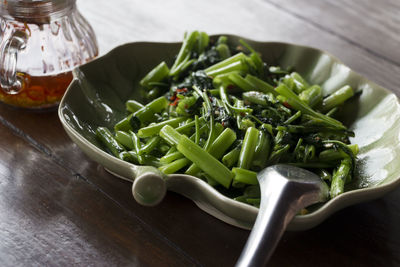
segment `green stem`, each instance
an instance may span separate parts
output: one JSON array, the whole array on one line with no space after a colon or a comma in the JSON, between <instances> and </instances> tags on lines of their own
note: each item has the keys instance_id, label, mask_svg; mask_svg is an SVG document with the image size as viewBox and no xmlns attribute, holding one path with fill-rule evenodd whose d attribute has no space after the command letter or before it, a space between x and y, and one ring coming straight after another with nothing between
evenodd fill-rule
<instances>
[{"instance_id":1,"label":"green stem","mask_svg":"<svg viewBox=\"0 0 400 267\"><path fill-rule=\"evenodd\" d=\"M321 102L323 97L321 87L317 85L314 85L303 91L299 94L299 98L312 108Z\"/></svg>"},{"instance_id":2,"label":"green stem","mask_svg":"<svg viewBox=\"0 0 400 267\"><path fill-rule=\"evenodd\" d=\"M196 42L197 36L198 38L199 33L197 30L185 35L185 37L181 47L176 59L171 69L170 73L175 73L178 66L179 65L189 56Z\"/></svg>"},{"instance_id":3,"label":"green stem","mask_svg":"<svg viewBox=\"0 0 400 267\"><path fill-rule=\"evenodd\" d=\"M275 91L273 86L262 80L256 77L249 74L247 74L245 78L245 80L252 84L253 88L255 88L256 91L259 91L265 93L271 93L274 95L278 94Z\"/></svg>"},{"instance_id":4,"label":"green stem","mask_svg":"<svg viewBox=\"0 0 400 267\"><path fill-rule=\"evenodd\" d=\"M343 130L347 128L340 122L323 114L322 114L311 109L309 106L299 99L299 97L289 89L286 85L282 84L275 89L279 94L280 94L287 98L286 99L286 100L290 106L297 110L301 110L302 114L307 114L318 118L324 121L329 125L330 125L335 128Z\"/></svg>"},{"instance_id":5,"label":"green stem","mask_svg":"<svg viewBox=\"0 0 400 267\"><path fill-rule=\"evenodd\" d=\"M149 153L157 147L161 140L162 139L158 136L154 136L142 147L141 148L139 152L139 155L147 154Z\"/></svg>"},{"instance_id":6,"label":"green stem","mask_svg":"<svg viewBox=\"0 0 400 267\"><path fill-rule=\"evenodd\" d=\"M229 147L236 141L236 134L232 129L228 128L226 128L213 142L208 149L204 148L209 154L217 159L221 159L224 154ZM200 168L198 167L194 164L192 164L185 173L190 175L194 175L200 171Z\"/></svg>"},{"instance_id":7,"label":"green stem","mask_svg":"<svg viewBox=\"0 0 400 267\"><path fill-rule=\"evenodd\" d=\"M117 131L115 134L115 139L121 144L128 149L131 150L134 148L131 135L129 135L129 133L122 131Z\"/></svg>"},{"instance_id":8,"label":"green stem","mask_svg":"<svg viewBox=\"0 0 400 267\"><path fill-rule=\"evenodd\" d=\"M253 159L257 143L259 132L256 128L252 127L248 127L246 131L239 157L238 163L238 167L245 169L249 169L251 166Z\"/></svg>"},{"instance_id":9,"label":"green stem","mask_svg":"<svg viewBox=\"0 0 400 267\"><path fill-rule=\"evenodd\" d=\"M225 166L219 161L193 142L190 139L183 135L180 139L177 148L183 155L198 166L202 170L212 178L225 187L229 189L232 179L232 174L229 169Z\"/></svg>"},{"instance_id":10,"label":"green stem","mask_svg":"<svg viewBox=\"0 0 400 267\"><path fill-rule=\"evenodd\" d=\"M253 85L240 75L237 73L230 73L228 77L230 81L231 81L238 87L244 90L245 91L253 91L255 90L253 86Z\"/></svg>"},{"instance_id":11,"label":"green stem","mask_svg":"<svg viewBox=\"0 0 400 267\"><path fill-rule=\"evenodd\" d=\"M238 161L240 154L240 146L236 147L229 152L223 156L222 161L228 168L232 168Z\"/></svg>"},{"instance_id":12,"label":"green stem","mask_svg":"<svg viewBox=\"0 0 400 267\"><path fill-rule=\"evenodd\" d=\"M234 175L233 181L233 185L237 183L252 185L258 185L257 174L256 172L241 168L234 168L233 167L232 172Z\"/></svg>"},{"instance_id":13,"label":"green stem","mask_svg":"<svg viewBox=\"0 0 400 267\"><path fill-rule=\"evenodd\" d=\"M345 85L334 93L323 99L321 110L322 112L326 112L339 105L343 103L354 95L354 91L353 90L349 85Z\"/></svg>"},{"instance_id":14,"label":"green stem","mask_svg":"<svg viewBox=\"0 0 400 267\"><path fill-rule=\"evenodd\" d=\"M333 198L343 193L344 191L344 186L348 175L350 175L351 169L351 160L350 158L346 158L342 160L340 165L334 174L332 178L330 193L332 199Z\"/></svg>"},{"instance_id":15,"label":"green stem","mask_svg":"<svg viewBox=\"0 0 400 267\"><path fill-rule=\"evenodd\" d=\"M176 127L178 126L180 122L182 122L188 118L182 117L178 117L176 118L170 119L156 124L152 124L146 127L139 129L138 134L138 135L140 138L144 138L149 137L154 135L159 134L160 130L165 126L168 125L175 128Z\"/></svg>"},{"instance_id":16,"label":"green stem","mask_svg":"<svg viewBox=\"0 0 400 267\"><path fill-rule=\"evenodd\" d=\"M180 134L174 129L170 126L168 124L161 129L159 134L168 144L173 145L177 145L182 135Z\"/></svg>"},{"instance_id":17,"label":"green stem","mask_svg":"<svg viewBox=\"0 0 400 267\"><path fill-rule=\"evenodd\" d=\"M98 127L96 131L96 134L99 139L114 156L119 157L119 154L125 150L117 141L113 136L109 130L105 127Z\"/></svg>"},{"instance_id":18,"label":"green stem","mask_svg":"<svg viewBox=\"0 0 400 267\"><path fill-rule=\"evenodd\" d=\"M153 69L140 81L140 85L144 87L148 88L152 87L148 84L151 83L156 82L160 82L167 78L169 74L169 69L166 63L163 61Z\"/></svg>"},{"instance_id":19,"label":"green stem","mask_svg":"<svg viewBox=\"0 0 400 267\"><path fill-rule=\"evenodd\" d=\"M190 163L190 160L186 158L180 158L166 165L159 167L158 169L165 174L172 174L176 172L186 166Z\"/></svg>"},{"instance_id":20,"label":"green stem","mask_svg":"<svg viewBox=\"0 0 400 267\"><path fill-rule=\"evenodd\" d=\"M171 153L162 157L161 156L160 162L163 164L167 164L172 162L173 161L183 157L182 153L181 153L178 151Z\"/></svg>"},{"instance_id":21,"label":"green stem","mask_svg":"<svg viewBox=\"0 0 400 267\"><path fill-rule=\"evenodd\" d=\"M128 100L127 102L126 100L125 106L126 104L126 108L129 112L133 113L140 109L144 107L144 105L143 105L137 101L135 100Z\"/></svg>"}]
</instances>

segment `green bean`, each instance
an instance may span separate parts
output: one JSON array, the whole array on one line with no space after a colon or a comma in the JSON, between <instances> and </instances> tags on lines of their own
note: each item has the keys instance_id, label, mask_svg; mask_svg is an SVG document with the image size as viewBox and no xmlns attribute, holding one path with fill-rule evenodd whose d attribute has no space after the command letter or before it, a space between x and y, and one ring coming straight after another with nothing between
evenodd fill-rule
<instances>
[{"instance_id":1,"label":"green bean","mask_svg":"<svg viewBox=\"0 0 400 267\"><path fill-rule=\"evenodd\" d=\"M161 166L160 161L160 159L150 155L145 155L141 156L141 163L139 160L139 156L133 151L124 151L120 153L119 158L125 161L135 164L148 165L156 167L160 167Z\"/></svg>"},{"instance_id":2,"label":"green bean","mask_svg":"<svg viewBox=\"0 0 400 267\"><path fill-rule=\"evenodd\" d=\"M174 129L170 126L168 124L161 129L159 134L165 141L171 145L176 145L178 144L181 137L181 134L180 134Z\"/></svg>"},{"instance_id":3,"label":"green bean","mask_svg":"<svg viewBox=\"0 0 400 267\"><path fill-rule=\"evenodd\" d=\"M258 168L258 171L259 170L263 169L266 165L268 160L271 149L271 138L269 134L263 131L259 131L259 134L255 150L252 166Z\"/></svg>"},{"instance_id":4,"label":"green bean","mask_svg":"<svg viewBox=\"0 0 400 267\"><path fill-rule=\"evenodd\" d=\"M176 132L177 131L182 134L189 134L193 127L195 127L195 122L194 120L176 128ZM199 117L198 119L199 125L204 124L206 121L204 117Z\"/></svg>"},{"instance_id":5,"label":"green bean","mask_svg":"<svg viewBox=\"0 0 400 267\"><path fill-rule=\"evenodd\" d=\"M259 75L262 75L264 68L263 66L264 64L258 52L254 50L251 46L242 39L239 40L239 41L241 45L242 45L248 49L251 52L250 57L252 60L252 61L256 67L257 70Z\"/></svg>"},{"instance_id":6,"label":"green bean","mask_svg":"<svg viewBox=\"0 0 400 267\"><path fill-rule=\"evenodd\" d=\"M305 90L309 87L308 83L304 80L302 76L296 72L292 72L290 75L290 76L293 80L295 87L294 87L297 94L299 94Z\"/></svg>"},{"instance_id":7,"label":"green bean","mask_svg":"<svg viewBox=\"0 0 400 267\"><path fill-rule=\"evenodd\" d=\"M233 63L239 62L246 59L247 57L246 55L242 53L238 53L238 54L232 56L228 58L205 69L205 71L207 75L211 75L212 72L222 68L222 69L225 68Z\"/></svg>"},{"instance_id":8,"label":"green bean","mask_svg":"<svg viewBox=\"0 0 400 267\"><path fill-rule=\"evenodd\" d=\"M180 124L179 123L184 121L185 119L185 117L178 117L172 119L166 120L162 122L154 124L150 124L149 126L139 129L137 135L141 138L149 137L155 135L159 133L160 129L164 127L166 125L168 125L172 127L176 127Z\"/></svg>"},{"instance_id":9,"label":"green bean","mask_svg":"<svg viewBox=\"0 0 400 267\"><path fill-rule=\"evenodd\" d=\"M232 171L233 175L234 173L233 183L240 183L252 185L258 185L257 174L256 172L241 168L233 168Z\"/></svg>"},{"instance_id":10,"label":"green bean","mask_svg":"<svg viewBox=\"0 0 400 267\"><path fill-rule=\"evenodd\" d=\"M189 34L186 35L182 45L178 54L172 67L171 66L170 75L172 76L176 74L178 70L178 66L189 57L190 57L191 50L192 50L195 44L197 38L199 34L198 31L194 31Z\"/></svg>"},{"instance_id":11,"label":"green bean","mask_svg":"<svg viewBox=\"0 0 400 267\"><path fill-rule=\"evenodd\" d=\"M338 111L338 107L334 107L334 108L328 111L325 115L329 117L331 117Z\"/></svg>"},{"instance_id":12,"label":"green bean","mask_svg":"<svg viewBox=\"0 0 400 267\"><path fill-rule=\"evenodd\" d=\"M234 62L233 62L228 65L223 66L223 67L212 70L210 70L206 69L205 71L208 76L210 76L214 77L218 75L224 74L235 71L240 71L247 72L249 67L247 63L248 61L244 59L245 60L241 60Z\"/></svg>"},{"instance_id":13,"label":"green bean","mask_svg":"<svg viewBox=\"0 0 400 267\"><path fill-rule=\"evenodd\" d=\"M289 124L293 122L297 119L301 117L301 111L297 111L297 112L285 121L284 124Z\"/></svg>"},{"instance_id":14,"label":"green bean","mask_svg":"<svg viewBox=\"0 0 400 267\"><path fill-rule=\"evenodd\" d=\"M219 36L217 40L217 44L227 44L228 42L228 38L226 36L220 35L222 36Z\"/></svg>"},{"instance_id":15,"label":"green bean","mask_svg":"<svg viewBox=\"0 0 400 267\"><path fill-rule=\"evenodd\" d=\"M141 108L133 113L129 115L117 123L114 127L115 131L121 130L122 131L136 130L140 127L141 123L150 122L156 119L155 118L154 114L160 112L168 106L168 100L164 97L159 97Z\"/></svg>"},{"instance_id":16,"label":"green bean","mask_svg":"<svg viewBox=\"0 0 400 267\"><path fill-rule=\"evenodd\" d=\"M132 140L132 138L127 132L121 131L116 131L115 135L115 139L121 144L125 147L130 150L132 150L134 147Z\"/></svg>"},{"instance_id":17,"label":"green bean","mask_svg":"<svg viewBox=\"0 0 400 267\"><path fill-rule=\"evenodd\" d=\"M186 158L180 158L166 165L159 167L159 170L165 174L172 174L178 171L183 168L190 163L190 162L191 161Z\"/></svg>"},{"instance_id":18,"label":"green bean","mask_svg":"<svg viewBox=\"0 0 400 267\"><path fill-rule=\"evenodd\" d=\"M210 118L209 134L207 140L205 144L204 149L208 149L208 148L212 143L215 138L216 134L215 133L215 125L214 121L215 121L214 117L211 113Z\"/></svg>"},{"instance_id":19,"label":"green bean","mask_svg":"<svg viewBox=\"0 0 400 267\"><path fill-rule=\"evenodd\" d=\"M268 161L270 165L278 163L282 156L286 154L289 150L290 149L290 145L288 144L275 150L271 153Z\"/></svg>"},{"instance_id":20,"label":"green bean","mask_svg":"<svg viewBox=\"0 0 400 267\"><path fill-rule=\"evenodd\" d=\"M219 54L222 59L226 59L230 57L231 55L229 48L226 44L219 44L216 46L216 50L217 50Z\"/></svg>"},{"instance_id":21,"label":"green bean","mask_svg":"<svg viewBox=\"0 0 400 267\"><path fill-rule=\"evenodd\" d=\"M323 99L321 110L324 112L326 112L337 106L341 104L354 95L354 91L353 90L349 85L345 85L335 92L327 97Z\"/></svg>"},{"instance_id":22,"label":"green bean","mask_svg":"<svg viewBox=\"0 0 400 267\"><path fill-rule=\"evenodd\" d=\"M147 88L149 87L149 83L154 82L160 82L167 78L169 74L169 69L166 63L163 61L153 69L140 81L140 85Z\"/></svg>"},{"instance_id":23,"label":"green bean","mask_svg":"<svg viewBox=\"0 0 400 267\"><path fill-rule=\"evenodd\" d=\"M139 138L133 131L129 131L129 135L130 134L132 138L132 142L134 147L133 151L134 150L138 157L138 160L140 164L144 164L144 158L140 155L140 151L141 147L142 146Z\"/></svg>"},{"instance_id":24,"label":"green bean","mask_svg":"<svg viewBox=\"0 0 400 267\"><path fill-rule=\"evenodd\" d=\"M308 143L305 147L303 161L306 162L309 160L314 158L315 156L316 150L314 145L309 145Z\"/></svg>"},{"instance_id":25,"label":"green bean","mask_svg":"<svg viewBox=\"0 0 400 267\"><path fill-rule=\"evenodd\" d=\"M346 129L346 127L340 122L334 119L322 114L315 111L310 108L309 106L299 99L299 97L283 84L280 84L275 90L280 94L287 98L287 101L289 105L297 110L301 110L302 114L307 114L320 119L327 123L329 125L336 129Z\"/></svg>"},{"instance_id":26,"label":"green bean","mask_svg":"<svg viewBox=\"0 0 400 267\"><path fill-rule=\"evenodd\" d=\"M252 127L248 127L246 131L244 138L238 161L238 167L245 169L249 169L251 166L253 159L257 143L259 132L256 128Z\"/></svg>"},{"instance_id":27,"label":"green bean","mask_svg":"<svg viewBox=\"0 0 400 267\"><path fill-rule=\"evenodd\" d=\"M251 113L253 110L250 108L244 108L246 107L241 108L233 106L229 103L229 101L228 96L226 92L226 88L223 86L221 86L219 87L220 91L220 96L222 101L228 108L237 113Z\"/></svg>"},{"instance_id":28,"label":"green bean","mask_svg":"<svg viewBox=\"0 0 400 267\"><path fill-rule=\"evenodd\" d=\"M232 129L228 128L226 128L213 142L208 149L205 149L209 154L213 156L217 159L221 159L224 154L229 147L236 141L236 134ZM194 174L199 172L200 170L194 163L185 173L187 174L194 175Z\"/></svg>"},{"instance_id":29,"label":"green bean","mask_svg":"<svg viewBox=\"0 0 400 267\"><path fill-rule=\"evenodd\" d=\"M346 158L342 160L340 165L337 170L334 174L332 178L330 193L332 199L333 198L343 193L344 191L344 186L348 175L350 175L351 169L351 160L350 158Z\"/></svg>"},{"instance_id":30,"label":"green bean","mask_svg":"<svg viewBox=\"0 0 400 267\"><path fill-rule=\"evenodd\" d=\"M237 73L230 73L228 77L234 84L245 91L254 91L254 89L253 85Z\"/></svg>"},{"instance_id":31,"label":"green bean","mask_svg":"<svg viewBox=\"0 0 400 267\"><path fill-rule=\"evenodd\" d=\"M179 140L177 148L184 156L197 165L198 167L212 178L225 187L229 189L232 179L232 174L230 170L224 165L219 161L193 142L190 139L183 135Z\"/></svg>"},{"instance_id":32,"label":"green bean","mask_svg":"<svg viewBox=\"0 0 400 267\"><path fill-rule=\"evenodd\" d=\"M132 127L130 123L130 119L132 118L133 114L131 114L129 115L117 123L115 124L114 129L116 131L127 131L132 130Z\"/></svg>"},{"instance_id":33,"label":"green bean","mask_svg":"<svg viewBox=\"0 0 400 267\"><path fill-rule=\"evenodd\" d=\"M270 96L261 92L255 91L249 91L242 94L242 96L243 100L248 102L260 105L264 107L266 107L270 106L268 99Z\"/></svg>"},{"instance_id":34,"label":"green bean","mask_svg":"<svg viewBox=\"0 0 400 267\"><path fill-rule=\"evenodd\" d=\"M199 54L203 53L206 48L209 44L209 35L204 32L199 32L199 34L197 38L197 42L195 44L195 49L198 54Z\"/></svg>"},{"instance_id":35,"label":"green bean","mask_svg":"<svg viewBox=\"0 0 400 267\"><path fill-rule=\"evenodd\" d=\"M144 105L143 105L137 101L135 100L127 100L125 106L126 104L126 108L129 112L133 113L140 109L144 107Z\"/></svg>"},{"instance_id":36,"label":"green bean","mask_svg":"<svg viewBox=\"0 0 400 267\"><path fill-rule=\"evenodd\" d=\"M97 136L99 139L114 156L119 157L119 154L123 151L125 150L116 140L108 129L104 127L98 127L96 131Z\"/></svg>"},{"instance_id":37,"label":"green bean","mask_svg":"<svg viewBox=\"0 0 400 267\"><path fill-rule=\"evenodd\" d=\"M347 153L340 149L339 150L335 149L326 149L328 150L321 151L321 152L318 157L320 161L336 161L342 159L347 156ZM354 155L357 155L359 151L358 145L357 144L353 144L351 145L347 145L347 147L351 150Z\"/></svg>"},{"instance_id":38,"label":"green bean","mask_svg":"<svg viewBox=\"0 0 400 267\"><path fill-rule=\"evenodd\" d=\"M240 146L237 146L229 152L225 154L222 158L222 162L229 168L232 168L238 161L240 153Z\"/></svg>"},{"instance_id":39,"label":"green bean","mask_svg":"<svg viewBox=\"0 0 400 267\"><path fill-rule=\"evenodd\" d=\"M155 136L151 138L150 139L145 145L141 147L139 151L139 155L141 155L149 153L156 147L157 147L161 140L162 139L158 136Z\"/></svg>"},{"instance_id":40,"label":"green bean","mask_svg":"<svg viewBox=\"0 0 400 267\"><path fill-rule=\"evenodd\" d=\"M198 115L195 115L195 143L198 144L199 144L200 138L199 119Z\"/></svg>"},{"instance_id":41,"label":"green bean","mask_svg":"<svg viewBox=\"0 0 400 267\"><path fill-rule=\"evenodd\" d=\"M322 101L323 96L321 87L317 85L314 85L303 91L299 94L299 98L311 107L311 108L314 107Z\"/></svg>"},{"instance_id":42,"label":"green bean","mask_svg":"<svg viewBox=\"0 0 400 267\"><path fill-rule=\"evenodd\" d=\"M167 164L170 163L175 160L179 159L183 157L183 154L178 151L171 153L160 158L160 162L163 164Z\"/></svg>"},{"instance_id":43,"label":"green bean","mask_svg":"<svg viewBox=\"0 0 400 267\"><path fill-rule=\"evenodd\" d=\"M142 108L135 112L129 120L130 123L133 129L135 129L139 128L141 124L148 122L154 121L156 119L155 118L154 114L160 112L165 109L168 105L168 101L166 98L162 96L154 100L147 104Z\"/></svg>"},{"instance_id":44,"label":"green bean","mask_svg":"<svg viewBox=\"0 0 400 267\"><path fill-rule=\"evenodd\" d=\"M135 164L140 164L138 158L137 154L135 152L131 151L127 152L128 151L124 151L119 154L119 158L125 161Z\"/></svg>"},{"instance_id":45,"label":"green bean","mask_svg":"<svg viewBox=\"0 0 400 267\"><path fill-rule=\"evenodd\" d=\"M273 86L262 80L256 77L249 74L247 74L245 78L249 83L253 85L253 88L257 89L255 90L268 94L266 93L271 93L274 95L278 94L275 91Z\"/></svg>"}]
</instances>

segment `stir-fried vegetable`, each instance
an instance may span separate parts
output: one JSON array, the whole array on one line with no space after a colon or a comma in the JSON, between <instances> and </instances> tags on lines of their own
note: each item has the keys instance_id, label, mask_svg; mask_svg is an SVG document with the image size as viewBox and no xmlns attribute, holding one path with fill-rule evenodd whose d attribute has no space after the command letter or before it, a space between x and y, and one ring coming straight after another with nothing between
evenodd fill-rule
<instances>
[{"instance_id":1,"label":"stir-fried vegetable","mask_svg":"<svg viewBox=\"0 0 400 267\"><path fill-rule=\"evenodd\" d=\"M346 101L354 95L353 89L347 85L339 89L334 93L324 97L320 86L308 83L299 73L285 70L278 66L269 66L261 60L261 55L243 41L239 47L230 48L227 37L222 36L215 40L209 37L206 33L195 31L185 35L181 49L170 69L164 61L156 66L139 82L147 93L149 101L146 105L132 99L126 102L127 116L113 127L114 133L102 126L97 129L98 138L109 152L118 158L137 164L153 165L166 174L179 173L189 174L204 180L221 192L235 199L255 206L259 205L260 199L257 177L257 172L271 164L286 163L309 169L318 174L331 188L331 198L344 192L344 186L352 180L356 156L358 152L358 145L350 144L349 137L355 135L331 115Z\"/></svg>"}]
</instances>

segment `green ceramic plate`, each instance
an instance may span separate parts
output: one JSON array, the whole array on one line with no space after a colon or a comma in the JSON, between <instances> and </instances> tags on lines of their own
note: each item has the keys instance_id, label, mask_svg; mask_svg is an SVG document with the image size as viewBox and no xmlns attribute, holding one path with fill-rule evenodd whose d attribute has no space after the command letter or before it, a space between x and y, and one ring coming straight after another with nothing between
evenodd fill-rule
<instances>
[{"instance_id":1,"label":"green ceramic plate","mask_svg":"<svg viewBox=\"0 0 400 267\"><path fill-rule=\"evenodd\" d=\"M279 65L285 67L292 66L312 83L321 85L326 94L331 93L347 83L362 93L343 108L339 116L355 133L355 137L351 141L358 144L360 148L357 165L357 174L353 183L348 186L345 193L317 207L309 214L296 216L287 229L304 230L317 225L337 210L356 203L380 197L400 184L399 176L400 172L400 114L399 101L394 94L360 76L331 55L313 48L284 43L270 42L258 42L245 40L262 54L264 61L272 65ZM124 103L129 98L141 99L137 82L151 69L163 59L170 64L179 49L181 43L148 43L142 42L127 44L116 48L107 54L77 69L75 77L59 106L59 117L66 131L73 141L91 158L96 161L118 177L133 181L138 174L146 171L146 167L137 166L120 160L104 152L95 137L94 130L99 126L111 127L126 115ZM177 192L191 199L204 211L226 222L236 226L249 229L255 220L258 209L226 198L200 179L184 175L173 175L166 178L166 186L168 190ZM239 36L228 36L231 42L238 43Z\"/></svg>"}]
</instances>

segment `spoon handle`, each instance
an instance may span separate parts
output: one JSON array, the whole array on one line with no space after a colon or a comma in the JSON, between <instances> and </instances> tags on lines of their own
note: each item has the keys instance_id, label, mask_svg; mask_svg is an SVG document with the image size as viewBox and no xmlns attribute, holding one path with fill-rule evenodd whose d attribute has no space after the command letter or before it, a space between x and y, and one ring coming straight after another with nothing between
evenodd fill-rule
<instances>
[{"instance_id":1,"label":"spoon handle","mask_svg":"<svg viewBox=\"0 0 400 267\"><path fill-rule=\"evenodd\" d=\"M285 166L277 166L265 169L259 174L258 179L260 183L262 197L261 200L259 212L251 233L239 259L236 266L241 267L250 266L254 267L259 266L265 266L271 256L288 224L300 209L325 199L327 195L327 191L324 186L320 181L319 177L307 171L297 168Z\"/></svg>"},{"instance_id":2,"label":"spoon handle","mask_svg":"<svg viewBox=\"0 0 400 267\"><path fill-rule=\"evenodd\" d=\"M262 201L259 212L251 233L239 259L236 265L237 267L258 266L265 266L279 241L287 225L296 213L298 205L293 206L295 199L285 192L288 190L288 184L284 181L276 181L272 191L270 186L266 187L268 192L263 193Z\"/></svg>"}]
</instances>

